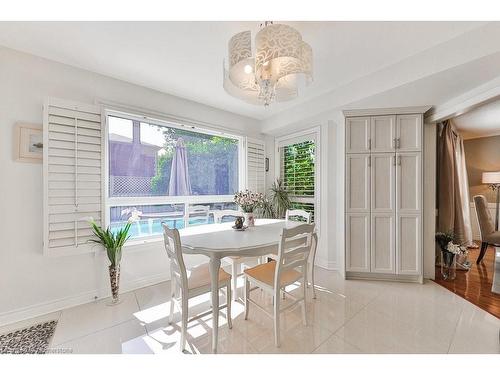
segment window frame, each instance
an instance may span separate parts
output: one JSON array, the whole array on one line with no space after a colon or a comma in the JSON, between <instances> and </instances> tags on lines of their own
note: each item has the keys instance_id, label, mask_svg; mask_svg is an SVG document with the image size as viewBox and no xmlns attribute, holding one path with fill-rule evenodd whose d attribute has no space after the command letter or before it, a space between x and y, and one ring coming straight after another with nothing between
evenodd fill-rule
<instances>
[{"instance_id":1,"label":"window frame","mask_svg":"<svg viewBox=\"0 0 500 375\"><path fill-rule=\"evenodd\" d=\"M316 127L275 138L275 178L281 177L281 167L280 148L283 147L307 141L313 141L315 145L314 188L314 196L310 197L294 197L293 201L300 203L314 203L314 221L316 224L316 229L318 232L320 227L321 209L320 189L321 183L320 175L321 165L321 126L314 126Z\"/></svg>"},{"instance_id":2,"label":"window frame","mask_svg":"<svg viewBox=\"0 0 500 375\"><path fill-rule=\"evenodd\" d=\"M188 130L203 134L218 136L233 139L238 141L238 190L244 190L246 185L246 137L241 135L237 135L205 126L199 126L195 123L191 121L185 124L180 121L164 120L149 116L131 113L127 111L105 108L103 111L103 123L104 127L103 132L104 136L103 143L104 147L102 161L103 180L104 180L102 195L103 199L104 225L110 226L110 208L117 206L134 206L149 205L172 204L184 204L184 215L185 221L188 216L186 213L189 205L207 203L214 203L231 202L235 199L233 194L227 195L215 195L166 196L110 197L109 188L109 116L119 117L141 122L145 122L152 125ZM138 238L133 238L128 241L126 245L133 245L141 243L156 242L163 238L162 234Z\"/></svg>"}]
</instances>

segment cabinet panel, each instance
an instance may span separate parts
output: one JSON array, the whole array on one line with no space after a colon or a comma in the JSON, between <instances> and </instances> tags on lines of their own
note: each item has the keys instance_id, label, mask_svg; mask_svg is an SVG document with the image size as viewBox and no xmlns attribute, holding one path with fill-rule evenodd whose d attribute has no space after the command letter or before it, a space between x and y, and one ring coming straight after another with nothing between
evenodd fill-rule
<instances>
[{"instance_id":1,"label":"cabinet panel","mask_svg":"<svg viewBox=\"0 0 500 375\"><path fill-rule=\"evenodd\" d=\"M415 153L399 153L396 155L397 161L396 186L397 195L396 202L396 209L399 214L408 213L420 213L422 205L422 195L421 191L422 187L421 154L420 151Z\"/></svg>"},{"instance_id":2,"label":"cabinet panel","mask_svg":"<svg viewBox=\"0 0 500 375\"><path fill-rule=\"evenodd\" d=\"M395 171L396 157L395 153L386 153L382 154L371 154L371 166L370 170L371 178L371 211L377 213L392 213L395 208Z\"/></svg>"},{"instance_id":3,"label":"cabinet panel","mask_svg":"<svg viewBox=\"0 0 500 375\"><path fill-rule=\"evenodd\" d=\"M422 115L418 114L411 114L409 115L398 115L396 119L396 137L398 138L397 151L401 152L422 151Z\"/></svg>"},{"instance_id":4,"label":"cabinet panel","mask_svg":"<svg viewBox=\"0 0 500 375\"><path fill-rule=\"evenodd\" d=\"M366 214L347 214L345 222L346 228L346 270L356 272L370 272L370 213Z\"/></svg>"},{"instance_id":5,"label":"cabinet panel","mask_svg":"<svg viewBox=\"0 0 500 375\"><path fill-rule=\"evenodd\" d=\"M397 267L397 274L408 275L419 275L421 272L421 237L422 235L421 214L397 214L397 221L396 237L397 245L396 257Z\"/></svg>"},{"instance_id":6,"label":"cabinet panel","mask_svg":"<svg viewBox=\"0 0 500 375\"><path fill-rule=\"evenodd\" d=\"M370 146L370 117L354 117L352 118L346 118L346 153L358 153L369 152Z\"/></svg>"},{"instance_id":7,"label":"cabinet panel","mask_svg":"<svg viewBox=\"0 0 500 375\"><path fill-rule=\"evenodd\" d=\"M370 212L370 154L351 154L346 156L346 212Z\"/></svg>"},{"instance_id":8,"label":"cabinet panel","mask_svg":"<svg viewBox=\"0 0 500 375\"><path fill-rule=\"evenodd\" d=\"M396 238L395 233L395 215L392 213L372 213L371 218L371 272L380 273L395 273L395 254L396 250L395 245Z\"/></svg>"},{"instance_id":9,"label":"cabinet panel","mask_svg":"<svg viewBox=\"0 0 500 375\"><path fill-rule=\"evenodd\" d=\"M388 152L395 151L396 133L396 116L376 116L371 118L370 132L371 144L371 152Z\"/></svg>"}]
</instances>

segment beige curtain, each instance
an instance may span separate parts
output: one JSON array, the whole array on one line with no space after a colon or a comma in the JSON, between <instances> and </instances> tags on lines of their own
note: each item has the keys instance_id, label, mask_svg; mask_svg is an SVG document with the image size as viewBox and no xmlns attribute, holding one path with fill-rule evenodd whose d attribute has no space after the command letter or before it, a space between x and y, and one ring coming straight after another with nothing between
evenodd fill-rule
<instances>
[{"instance_id":1,"label":"beige curtain","mask_svg":"<svg viewBox=\"0 0 500 375\"><path fill-rule=\"evenodd\" d=\"M469 189L463 140L457 131L451 120L446 120L440 126L440 132L438 142L438 165L437 169L438 173L437 187L438 191L438 231L446 232L453 229L458 242L464 244L472 244L472 235L470 218Z\"/></svg>"}]
</instances>

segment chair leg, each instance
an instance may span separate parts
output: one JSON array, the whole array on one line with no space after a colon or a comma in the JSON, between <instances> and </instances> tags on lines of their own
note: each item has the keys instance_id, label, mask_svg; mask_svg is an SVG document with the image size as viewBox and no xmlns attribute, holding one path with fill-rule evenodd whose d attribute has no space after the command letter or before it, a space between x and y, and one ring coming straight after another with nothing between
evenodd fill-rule
<instances>
[{"instance_id":1,"label":"chair leg","mask_svg":"<svg viewBox=\"0 0 500 375\"><path fill-rule=\"evenodd\" d=\"M233 296L234 301L237 301L238 296L237 295L237 288L238 268L238 264L233 260L231 264L231 271L232 281L231 279Z\"/></svg>"},{"instance_id":2,"label":"chair leg","mask_svg":"<svg viewBox=\"0 0 500 375\"><path fill-rule=\"evenodd\" d=\"M307 279L305 276L302 284L303 294L303 298L301 306L302 308L302 315L303 325L306 326L307 326L306 307L306 295Z\"/></svg>"},{"instance_id":3,"label":"chair leg","mask_svg":"<svg viewBox=\"0 0 500 375\"><path fill-rule=\"evenodd\" d=\"M481 247L480 254L476 262L476 264L479 264L482 260L486 252L488 247L488 243L486 242L482 242Z\"/></svg>"},{"instance_id":4,"label":"chair leg","mask_svg":"<svg viewBox=\"0 0 500 375\"><path fill-rule=\"evenodd\" d=\"M311 265L310 273L311 277L311 284L313 295L313 299L316 299L315 279L314 274L314 265Z\"/></svg>"},{"instance_id":5,"label":"chair leg","mask_svg":"<svg viewBox=\"0 0 500 375\"><path fill-rule=\"evenodd\" d=\"M171 281L171 293L170 310L169 317L168 321L170 325L171 323L172 325L174 312L175 306L175 294L176 296L175 289L176 285L175 284L175 279L172 278Z\"/></svg>"},{"instance_id":6,"label":"chair leg","mask_svg":"<svg viewBox=\"0 0 500 375\"><path fill-rule=\"evenodd\" d=\"M275 292L273 306L274 304L274 330L275 342L275 346L278 347L280 346L280 293L280 289L276 289Z\"/></svg>"},{"instance_id":7,"label":"chair leg","mask_svg":"<svg viewBox=\"0 0 500 375\"><path fill-rule=\"evenodd\" d=\"M249 309L249 300L248 302L250 289L250 284L246 276L245 278L244 297L244 307L245 311L244 318L246 320L248 319Z\"/></svg>"},{"instance_id":8,"label":"chair leg","mask_svg":"<svg viewBox=\"0 0 500 375\"><path fill-rule=\"evenodd\" d=\"M228 328L231 329L232 329L232 325L231 308L232 299L231 298L231 288L229 284L228 283L226 287L227 293L226 299L227 307L227 316Z\"/></svg>"},{"instance_id":9,"label":"chair leg","mask_svg":"<svg viewBox=\"0 0 500 375\"><path fill-rule=\"evenodd\" d=\"M188 311L188 299L187 295L182 295L182 310L181 314L182 318L181 335L181 351L184 351L186 346L187 336Z\"/></svg>"}]
</instances>

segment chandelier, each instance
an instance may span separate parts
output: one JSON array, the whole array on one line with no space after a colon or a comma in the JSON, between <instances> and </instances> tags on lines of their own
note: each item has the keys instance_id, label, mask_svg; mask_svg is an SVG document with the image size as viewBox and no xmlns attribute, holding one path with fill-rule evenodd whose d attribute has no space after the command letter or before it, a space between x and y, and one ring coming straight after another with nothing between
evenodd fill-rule
<instances>
[{"instance_id":1,"label":"chandelier","mask_svg":"<svg viewBox=\"0 0 500 375\"><path fill-rule=\"evenodd\" d=\"M251 31L241 32L233 36L228 43L229 56L228 67L223 63L224 75L223 87L229 94L252 104L263 104L267 106L274 101L287 101L297 97L299 87L302 83L309 84L312 80L312 48L302 40L301 34L292 27L282 24L277 24L267 21L261 27L255 38L255 57L252 53Z\"/></svg>"}]
</instances>

